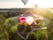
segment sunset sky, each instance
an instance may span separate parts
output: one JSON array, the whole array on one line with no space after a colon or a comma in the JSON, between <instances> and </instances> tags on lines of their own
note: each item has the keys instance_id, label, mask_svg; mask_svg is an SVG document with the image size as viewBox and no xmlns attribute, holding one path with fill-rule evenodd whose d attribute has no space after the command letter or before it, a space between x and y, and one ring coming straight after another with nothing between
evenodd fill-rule
<instances>
[{"instance_id":1,"label":"sunset sky","mask_svg":"<svg viewBox=\"0 0 53 40\"><path fill-rule=\"evenodd\" d=\"M27 4L25 5L23 4L21 0L0 0L0 8L34 8L36 4L37 4L39 8L53 8L53 0L28 0Z\"/></svg>"}]
</instances>

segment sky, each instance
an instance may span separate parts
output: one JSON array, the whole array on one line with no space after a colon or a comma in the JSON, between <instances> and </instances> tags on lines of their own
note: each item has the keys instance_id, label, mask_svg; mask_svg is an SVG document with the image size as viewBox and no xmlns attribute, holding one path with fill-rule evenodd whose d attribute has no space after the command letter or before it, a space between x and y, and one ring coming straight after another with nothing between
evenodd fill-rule
<instances>
[{"instance_id":1,"label":"sky","mask_svg":"<svg viewBox=\"0 0 53 40\"><path fill-rule=\"evenodd\" d=\"M25 6L21 0L0 0L0 8L35 8L35 5L38 5L39 8L53 8L53 0L28 0L27 4Z\"/></svg>"}]
</instances>

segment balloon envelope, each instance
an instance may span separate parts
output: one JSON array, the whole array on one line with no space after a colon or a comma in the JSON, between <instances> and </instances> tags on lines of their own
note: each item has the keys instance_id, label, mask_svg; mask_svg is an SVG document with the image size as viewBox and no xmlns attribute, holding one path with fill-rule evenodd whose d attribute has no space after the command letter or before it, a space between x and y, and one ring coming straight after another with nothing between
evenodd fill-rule
<instances>
[{"instance_id":1,"label":"balloon envelope","mask_svg":"<svg viewBox=\"0 0 53 40\"><path fill-rule=\"evenodd\" d=\"M23 23L25 22L26 18L24 17L20 17L20 22Z\"/></svg>"},{"instance_id":2,"label":"balloon envelope","mask_svg":"<svg viewBox=\"0 0 53 40\"><path fill-rule=\"evenodd\" d=\"M33 17L29 16L27 17L26 18L26 24L27 22L30 26L34 21Z\"/></svg>"},{"instance_id":3,"label":"balloon envelope","mask_svg":"<svg viewBox=\"0 0 53 40\"><path fill-rule=\"evenodd\" d=\"M28 1L29 0L21 0L24 4L25 5Z\"/></svg>"}]
</instances>

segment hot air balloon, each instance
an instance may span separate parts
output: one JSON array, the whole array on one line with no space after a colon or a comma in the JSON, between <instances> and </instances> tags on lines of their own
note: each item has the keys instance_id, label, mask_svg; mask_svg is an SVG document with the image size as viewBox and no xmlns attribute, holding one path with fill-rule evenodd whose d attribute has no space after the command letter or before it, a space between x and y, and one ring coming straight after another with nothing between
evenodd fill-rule
<instances>
[{"instance_id":1,"label":"hot air balloon","mask_svg":"<svg viewBox=\"0 0 53 40\"><path fill-rule=\"evenodd\" d=\"M26 18L24 17L20 17L20 22L23 23L25 22Z\"/></svg>"},{"instance_id":2,"label":"hot air balloon","mask_svg":"<svg viewBox=\"0 0 53 40\"><path fill-rule=\"evenodd\" d=\"M30 25L34 22L34 21L33 17L29 16L27 17L26 18L26 23Z\"/></svg>"},{"instance_id":3,"label":"hot air balloon","mask_svg":"<svg viewBox=\"0 0 53 40\"><path fill-rule=\"evenodd\" d=\"M29 0L21 0L24 4L25 5L28 1Z\"/></svg>"}]
</instances>

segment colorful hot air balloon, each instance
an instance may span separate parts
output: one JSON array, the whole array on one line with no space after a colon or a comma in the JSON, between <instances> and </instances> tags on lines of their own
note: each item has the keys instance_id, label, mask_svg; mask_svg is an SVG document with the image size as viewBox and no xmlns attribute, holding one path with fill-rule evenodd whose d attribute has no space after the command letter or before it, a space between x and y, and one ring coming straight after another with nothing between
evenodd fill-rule
<instances>
[{"instance_id":1,"label":"colorful hot air balloon","mask_svg":"<svg viewBox=\"0 0 53 40\"><path fill-rule=\"evenodd\" d=\"M28 1L29 0L21 0L24 4L25 5Z\"/></svg>"},{"instance_id":2,"label":"colorful hot air balloon","mask_svg":"<svg viewBox=\"0 0 53 40\"><path fill-rule=\"evenodd\" d=\"M26 18L24 17L20 17L20 22L23 23L25 22Z\"/></svg>"},{"instance_id":3,"label":"colorful hot air balloon","mask_svg":"<svg viewBox=\"0 0 53 40\"><path fill-rule=\"evenodd\" d=\"M34 22L34 21L33 17L29 16L27 17L26 18L26 23L30 25Z\"/></svg>"}]
</instances>

